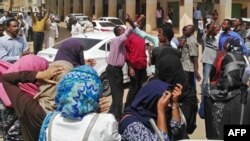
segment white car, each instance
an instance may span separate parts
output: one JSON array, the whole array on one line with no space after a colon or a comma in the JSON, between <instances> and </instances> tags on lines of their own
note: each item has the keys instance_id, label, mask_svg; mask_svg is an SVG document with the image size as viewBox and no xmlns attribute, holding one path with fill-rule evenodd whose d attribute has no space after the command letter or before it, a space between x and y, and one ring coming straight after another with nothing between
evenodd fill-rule
<instances>
[{"instance_id":1,"label":"white car","mask_svg":"<svg viewBox=\"0 0 250 141\"><path fill-rule=\"evenodd\" d=\"M77 20L77 21L81 26L85 26L84 25L88 20L88 16L75 16Z\"/></svg>"},{"instance_id":2,"label":"white car","mask_svg":"<svg viewBox=\"0 0 250 141\"><path fill-rule=\"evenodd\" d=\"M80 16L85 16L81 13L74 13L67 15L64 20L64 21L67 25L69 21L69 19L72 15L73 17Z\"/></svg>"},{"instance_id":3,"label":"white car","mask_svg":"<svg viewBox=\"0 0 250 141\"><path fill-rule=\"evenodd\" d=\"M110 40L114 38L115 36L113 32L87 32L87 33L72 37L70 37L60 42L59 42L53 46L41 51L39 51L37 55L42 57L49 61L49 62L53 62L59 47L60 47L62 42L69 39L70 38L74 38L80 40L80 42L84 47L84 58L86 59L91 58L96 60L96 64L94 67L100 77L103 84L104 91L103 95L109 95L110 93L109 80L108 82L106 71L107 62L107 58L109 54L110 46L109 47ZM123 68L123 73L124 83L126 83L130 81L127 71L128 71L127 65L126 64ZM148 75L150 75L152 71L151 72L150 67L147 68Z\"/></svg>"},{"instance_id":4,"label":"white car","mask_svg":"<svg viewBox=\"0 0 250 141\"><path fill-rule=\"evenodd\" d=\"M94 27L94 31L105 32L113 32L113 30L115 26L116 25L111 22L107 21L105 21L93 20L92 22Z\"/></svg>"},{"instance_id":5,"label":"white car","mask_svg":"<svg viewBox=\"0 0 250 141\"><path fill-rule=\"evenodd\" d=\"M109 95L110 93L109 81L107 80L106 69L107 63L107 59L109 52L110 47L109 44L110 40L115 37L114 33L112 32L88 32L86 33L81 35L73 36L75 37L70 37L60 42L59 42L53 46L39 52L38 53L37 55L42 57L49 61L49 62L53 62L59 47L60 47L62 42L69 39L70 38L74 38L80 40L81 44L84 46L84 58L86 59L91 58L95 59L97 63L94 68L96 70L100 77L102 81L104 88L104 95ZM127 73L127 67L126 65L123 69L124 79L124 83L126 83L130 81L128 76Z\"/></svg>"},{"instance_id":6,"label":"white car","mask_svg":"<svg viewBox=\"0 0 250 141\"><path fill-rule=\"evenodd\" d=\"M97 20L104 21L109 21L113 23L117 26L121 26L125 28L126 28L126 26L122 20L116 17L101 17Z\"/></svg>"}]
</instances>

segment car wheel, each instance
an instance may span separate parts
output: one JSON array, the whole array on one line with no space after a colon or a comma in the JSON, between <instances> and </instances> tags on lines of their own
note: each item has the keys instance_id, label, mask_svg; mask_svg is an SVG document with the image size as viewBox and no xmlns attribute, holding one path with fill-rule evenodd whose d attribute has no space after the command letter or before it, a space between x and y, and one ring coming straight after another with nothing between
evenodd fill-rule
<instances>
[{"instance_id":1,"label":"car wheel","mask_svg":"<svg viewBox=\"0 0 250 141\"><path fill-rule=\"evenodd\" d=\"M107 79L107 74L104 72L100 77L101 81L103 85L103 95L101 96L109 96L111 93L111 91L108 78Z\"/></svg>"}]
</instances>

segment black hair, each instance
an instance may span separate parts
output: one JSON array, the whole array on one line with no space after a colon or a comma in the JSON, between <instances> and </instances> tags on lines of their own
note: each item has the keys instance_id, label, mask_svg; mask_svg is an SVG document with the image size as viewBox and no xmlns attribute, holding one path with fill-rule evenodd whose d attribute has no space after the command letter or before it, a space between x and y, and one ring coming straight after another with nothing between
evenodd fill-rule
<instances>
[{"instance_id":1,"label":"black hair","mask_svg":"<svg viewBox=\"0 0 250 141\"><path fill-rule=\"evenodd\" d=\"M19 23L18 20L17 20L13 18L10 19L5 21L7 22L5 23L7 27L9 27L11 22L16 21L18 23Z\"/></svg>"},{"instance_id":2,"label":"black hair","mask_svg":"<svg viewBox=\"0 0 250 141\"><path fill-rule=\"evenodd\" d=\"M163 30L163 34L166 38L167 36L168 41L170 42L172 39L174 35L174 33L172 29L172 25L169 23L164 23L166 24L162 24L160 28Z\"/></svg>"},{"instance_id":3,"label":"black hair","mask_svg":"<svg viewBox=\"0 0 250 141\"><path fill-rule=\"evenodd\" d=\"M224 19L225 22L226 20L229 24L231 28L232 26L232 21L229 19Z\"/></svg>"},{"instance_id":4,"label":"black hair","mask_svg":"<svg viewBox=\"0 0 250 141\"><path fill-rule=\"evenodd\" d=\"M240 21L240 25L244 24L243 23L243 19L241 18L235 18L238 19Z\"/></svg>"},{"instance_id":5,"label":"black hair","mask_svg":"<svg viewBox=\"0 0 250 141\"><path fill-rule=\"evenodd\" d=\"M120 26L115 26L114 30L114 34L117 36L119 36L119 30Z\"/></svg>"}]
</instances>

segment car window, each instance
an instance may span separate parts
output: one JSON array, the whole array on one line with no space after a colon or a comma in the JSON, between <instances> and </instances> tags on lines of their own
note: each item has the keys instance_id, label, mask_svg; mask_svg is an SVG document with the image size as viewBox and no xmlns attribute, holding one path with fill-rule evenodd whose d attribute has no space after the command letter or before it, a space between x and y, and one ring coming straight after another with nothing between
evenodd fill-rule
<instances>
[{"instance_id":1,"label":"car window","mask_svg":"<svg viewBox=\"0 0 250 141\"><path fill-rule=\"evenodd\" d=\"M73 38L79 40L81 45L84 46L84 51L88 50L101 41L102 40L96 39L82 38ZM55 45L56 46L52 46L54 47L52 48L59 49L62 43L61 41L60 43ZM71 39L70 37L69 39Z\"/></svg>"},{"instance_id":2,"label":"car window","mask_svg":"<svg viewBox=\"0 0 250 141\"><path fill-rule=\"evenodd\" d=\"M116 25L124 25L124 24L121 20L117 19L110 19L108 20Z\"/></svg>"},{"instance_id":3,"label":"car window","mask_svg":"<svg viewBox=\"0 0 250 141\"><path fill-rule=\"evenodd\" d=\"M103 27L114 27L116 26L112 23L108 22L100 22L99 24Z\"/></svg>"},{"instance_id":4,"label":"car window","mask_svg":"<svg viewBox=\"0 0 250 141\"><path fill-rule=\"evenodd\" d=\"M98 49L105 51L105 48L106 44L107 44L107 51L110 51L110 42L109 42L104 44Z\"/></svg>"},{"instance_id":5,"label":"car window","mask_svg":"<svg viewBox=\"0 0 250 141\"><path fill-rule=\"evenodd\" d=\"M77 17L77 20L81 21L85 21L89 18L83 17Z\"/></svg>"}]
</instances>

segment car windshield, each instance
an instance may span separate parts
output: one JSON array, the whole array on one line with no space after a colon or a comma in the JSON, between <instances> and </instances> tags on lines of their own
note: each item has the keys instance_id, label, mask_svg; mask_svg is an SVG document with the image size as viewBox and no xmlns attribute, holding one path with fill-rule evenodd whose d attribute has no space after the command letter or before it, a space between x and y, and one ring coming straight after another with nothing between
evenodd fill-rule
<instances>
[{"instance_id":1,"label":"car windshield","mask_svg":"<svg viewBox=\"0 0 250 141\"><path fill-rule=\"evenodd\" d=\"M89 18L82 17L78 17L77 20L81 21L85 21Z\"/></svg>"},{"instance_id":2,"label":"car windshield","mask_svg":"<svg viewBox=\"0 0 250 141\"><path fill-rule=\"evenodd\" d=\"M124 24L121 20L117 19L110 19L108 20L116 25L124 25Z\"/></svg>"},{"instance_id":3,"label":"car windshield","mask_svg":"<svg viewBox=\"0 0 250 141\"><path fill-rule=\"evenodd\" d=\"M99 24L103 27L115 27L115 25L113 23L109 22L100 22Z\"/></svg>"},{"instance_id":4,"label":"car windshield","mask_svg":"<svg viewBox=\"0 0 250 141\"><path fill-rule=\"evenodd\" d=\"M101 41L102 40L96 39L82 38L75 38L73 39L79 40L81 45L84 46L84 51L88 50ZM60 45L61 47L62 42L59 42L61 43L54 45L56 46L52 46L54 47L52 48L59 49Z\"/></svg>"}]
</instances>

